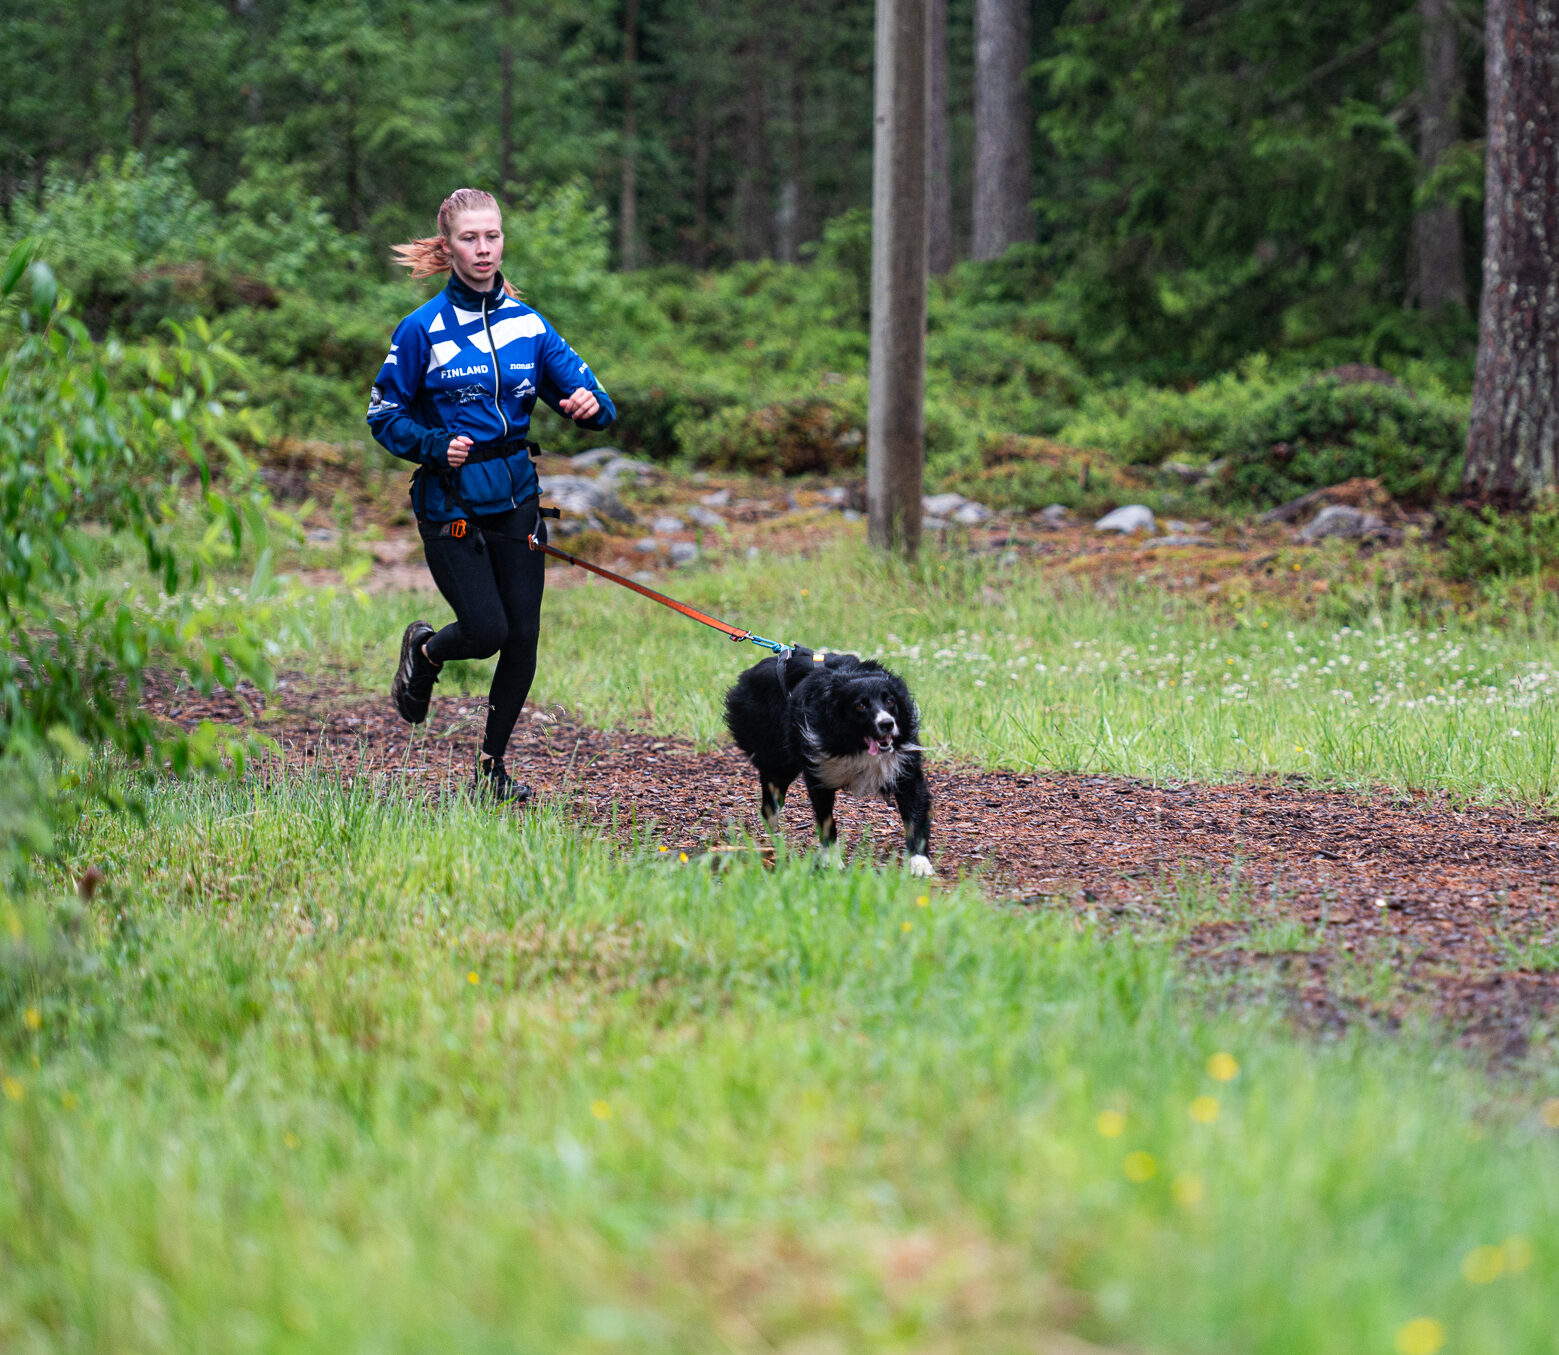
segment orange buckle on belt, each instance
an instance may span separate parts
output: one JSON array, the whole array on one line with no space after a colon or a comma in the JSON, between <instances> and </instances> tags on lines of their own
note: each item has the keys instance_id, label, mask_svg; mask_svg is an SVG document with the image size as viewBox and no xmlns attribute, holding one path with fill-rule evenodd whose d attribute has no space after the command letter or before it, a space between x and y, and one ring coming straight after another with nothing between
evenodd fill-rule
<instances>
[{"instance_id":1,"label":"orange buckle on belt","mask_svg":"<svg viewBox=\"0 0 1559 1355\"><path fill-rule=\"evenodd\" d=\"M451 525L450 533L452 537L459 539L464 538L467 533L467 523L465 519L461 518L454 521Z\"/></svg>"}]
</instances>

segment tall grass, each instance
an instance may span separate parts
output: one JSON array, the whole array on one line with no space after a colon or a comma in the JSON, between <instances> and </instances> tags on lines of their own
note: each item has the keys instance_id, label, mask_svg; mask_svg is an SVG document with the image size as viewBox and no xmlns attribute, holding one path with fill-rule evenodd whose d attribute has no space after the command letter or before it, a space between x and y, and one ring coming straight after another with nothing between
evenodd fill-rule
<instances>
[{"instance_id":1,"label":"tall grass","mask_svg":"<svg viewBox=\"0 0 1559 1355\"><path fill-rule=\"evenodd\" d=\"M273 787L165 789L144 825L108 818L83 825L76 852L107 876L94 905L61 913L52 962L35 946L6 952L0 1038L0 1346L12 1351L818 1350L1035 1349L1057 1330L1164 1351L1360 1352L1448 1335L1455 1350L1549 1351L1559 1250L1559 1164L1544 1080L1503 1090L1419 1042L1303 1044L1257 1013L1210 1015L1158 948L1052 916L993 911L966 888L935 892L894 873L710 865L652 851L614 853L551 810L516 816L297 779ZM43 895L5 905L13 935L37 936Z\"/></svg>"},{"instance_id":2,"label":"tall grass","mask_svg":"<svg viewBox=\"0 0 1559 1355\"><path fill-rule=\"evenodd\" d=\"M1338 785L1440 790L1472 802L1510 801L1541 812L1559 805L1559 627L1541 617L1517 631L1450 625L1425 629L1388 605L1351 627L1301 620L1276 608L1215 620L1197 606L1152 588L1103 588L953 553L930 553L918 568L881 560L854 545L833 545L811 558L772 558L673 575L662 586L703 609L777 639L879 656L903 672L918 695L934 754L1002 768L1095 771L1161 779L1296 774ZM636 724L710 743L720 739L722 692L740 668L763 657L622 589L595 582L549 592L535 701L561 703L592 721ZM386 684L401 629L414 613L448 619L441 599L419 596L336 601L315 611L313 653L332 657L374 690ZM452 672L440 690L483 685L487 667L471 664Z\"/></svg>"}]
</instances>

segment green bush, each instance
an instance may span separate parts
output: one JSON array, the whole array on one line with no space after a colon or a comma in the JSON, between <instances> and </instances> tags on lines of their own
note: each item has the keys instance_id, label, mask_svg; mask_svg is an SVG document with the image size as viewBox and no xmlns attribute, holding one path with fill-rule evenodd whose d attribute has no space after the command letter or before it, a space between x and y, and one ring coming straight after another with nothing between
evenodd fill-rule
<instances>
[{"instance_id":1,"label":"green bush","mask_svg":"<svg viewBox=\"0 0 1559 1355\"><path fill-rule=\"evenodd\" d=\"M706 420L679 425L676 436L684 454L697 465L715 468L792 475L826 473L857 468L866 461L864 387L858 384L854 390L842 385L837 393L802 397L751 408L736 406L719 410Z\"/></svg>"},{"instance_id":2,"label":"green bush","mask_svg":"<svg viewBox=\"0 0 1559 1355\"><path fill-rule=\"evenodd\" d=\"M1541 508L1528 514L1517 513L1505 514L1488 505L1476 510L1449 504L1439 510L1438 519L1446 544L1446 572L1451 578L1464 581L1489 577L1528 575L1559 566L1559 508Z\"/></svg>"},{"instance_id":3,"label":"green bush","mask_svg":"<svg viewBox=\"0 0 1559 1355\"><path fill-rule=\"evenodd\" d=\"M1271 505L1356 476L1377 477L1390 494L1407 503L1426 503L1453 491L1460 477L1468 417L1467 402L1430 383L1418 391L1379 381L1345 381L1329 374L1274 374L1266 360L1260 358L1187 392L1134 386L1089 401L1058 435L1065 443L1100 447L1128 464L1156 465L1171 459L1223 463L1217 491L1227 499Z\"/></svg>"},{"instance_id":4,"label":"green bush","mask_svg":"<svg viewBox=\"0 0 1559 1355\"><path fill-rule=\"evenodd\" d=\"M8 638L0 650L0 869L14 878L28 853L46 849L62 789L103 790L83 773L91 749L102 748L181 772L243 754L208 725L191 735L165 728L138 705L148 664L180 670L199 690L269 677L260 614L217 631L220 610L211 595L195 592L205 556L265 531L265 503L225 428L224 383L232 357L202 325L160 347L100 349L74 316L51 271L25 241L12 252L0 279L0 524L0 597ZM217 451L234 493L216 492L210 452ZM116 569L115 541L134 546L127 570ZM194 524L186 518L186 482L196 484Z\"/></svg>"}]
</instances>

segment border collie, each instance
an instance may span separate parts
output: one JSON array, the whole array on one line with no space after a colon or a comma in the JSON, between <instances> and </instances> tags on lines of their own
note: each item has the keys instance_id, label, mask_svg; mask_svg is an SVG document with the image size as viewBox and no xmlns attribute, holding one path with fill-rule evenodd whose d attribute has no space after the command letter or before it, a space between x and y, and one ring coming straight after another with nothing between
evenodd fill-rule
<instances>
[{"instance_id":1,"label":"border collie","mask_svg":"<svg viewBox=\"0 0 1559 1355\"><path fill-rule=\"evenodd\" d=\"M931 800L920 758L918 710L903 680L879 664L850 654L796 648L788 658L765 659L744 672L725 697L726 723L733 738L757 769L761 781L761 814L771 834L777 831L786 793L797 775L803 778L813 809L824 860L830 858L838 836L833 807L838 790L896 801L904 826L908 869L916 877L935 874L928 856Z\"/></svg>"}]
</instances>

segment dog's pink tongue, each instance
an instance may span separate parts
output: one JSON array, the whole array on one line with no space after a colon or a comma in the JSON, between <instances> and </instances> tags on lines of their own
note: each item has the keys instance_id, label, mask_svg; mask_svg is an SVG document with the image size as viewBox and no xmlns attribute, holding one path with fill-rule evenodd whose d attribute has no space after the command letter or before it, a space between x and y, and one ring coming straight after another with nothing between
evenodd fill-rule
<instances>
[{"instance_id":1,"label":"dog's pink tongue","mask_svg":"<svg viewBox=\"0 0 1559 1355\"><path fill-rule=\"evenodd\" d=\"M876 756L880 754L880 743L874 738L868 737L867 741L867 750L869 755Z\"/></svg>"}]
</instances>

